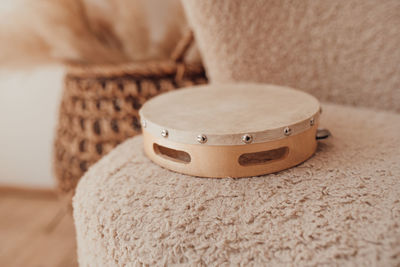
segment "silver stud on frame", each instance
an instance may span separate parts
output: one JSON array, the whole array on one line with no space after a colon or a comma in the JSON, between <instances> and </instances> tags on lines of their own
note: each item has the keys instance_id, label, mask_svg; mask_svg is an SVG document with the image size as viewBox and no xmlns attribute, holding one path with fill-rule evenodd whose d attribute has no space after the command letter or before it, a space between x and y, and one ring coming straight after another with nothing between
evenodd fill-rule
<instances>
[{"instance_id":1,"label":"silver stud on frame","mask_svg":"<svg viewBox=\"0 0 400 267\"><path fill-rule=\"evenodd\" d=\"M249 134L246 134L242 136L242 142L248 144L252 142L253 141L253 137Z\"/></svg>"},{"instance_id":2,"label":"silver stud on frame","mask_svg":"<svg viewBox=\"0 0 400 267\"><path fill-rule=\"evenodd\" d=\"M203 134L201 134L197 136L197 141L202 144L206 143L207 141L207 136Z\"/></svg>"},{"instance_id":3,"label":"silver stud on frame","mask_svg":"<svg viewBox=\"0 0 400 267\"><path fill-rule=\"evenodd\" d=\"M284 135L288 136L291 135L292 131L289 127L286 127L284 130Z\"/></svg>"},{"instance_id":4,"label":"silver stud on frame","mask_svg":"<svg viewBox=\"0 0 400 267\"><path fill-rule=\"evenodd\" d=\"M144 120L142 120L141 123L142 127L145 128L147 127L147 122Z\"/></svg>"},{"instance_id":5,"label":"silver stud on frame","mask_svg":"<svg viewBox=\"0 0 400 267\"><path fill-rule=\"evenodd\" d=\"M161 136L165 137L166 138L167 138L169 133L168 134L168 130L164 129L161 131Z\"/></svg>"},{"instance_id":6,"label":"silver stud on frame","mask_svg":"<svg viewBox=\"0 0 400 267\"><path fill-rule=\"evenodd\" d=\"M315 124L315 120L316 119L312 118L310 120L310 126L313 126Z\"/></svg>"}]
</instances>

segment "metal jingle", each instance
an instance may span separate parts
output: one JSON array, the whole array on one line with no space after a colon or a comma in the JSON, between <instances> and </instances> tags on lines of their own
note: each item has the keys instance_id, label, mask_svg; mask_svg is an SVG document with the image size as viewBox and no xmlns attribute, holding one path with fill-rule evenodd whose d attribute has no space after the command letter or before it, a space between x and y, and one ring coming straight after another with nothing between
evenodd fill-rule
<instances>
[{"instance_id":1,"label":"metal jingle","mask_svg":"<svg viewBox=\"0 0 400 267\"><path fill-rule=\"evenodd\" d=\"M329 130L327 129L322 128L318 128L317 130L316 137L317 140L320 140L328 138L328 137L332 135L331 134Z\"/></svg>"}]
</instances>

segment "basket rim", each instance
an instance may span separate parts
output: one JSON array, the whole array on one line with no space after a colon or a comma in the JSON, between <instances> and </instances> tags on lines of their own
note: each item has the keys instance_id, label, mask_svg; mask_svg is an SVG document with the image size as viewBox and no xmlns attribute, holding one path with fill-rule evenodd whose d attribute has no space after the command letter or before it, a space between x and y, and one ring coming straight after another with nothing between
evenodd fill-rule
<instances>
[{"instance_id":1,"label":"basket rim","mask_svg":"<svg viewBox=\"0 0 400 267\"><path fill-rule=\"evenodd\" d=\"M178 71L184 71L185 75L193 75L204 73L204 68L201 62L176 62L172 60L152 60L150 61L131 62L112 64L96 64L88 63L70 62L66 63L66 73L68 77L83 78L108 78L125 76L142 77L161 77L169 75L176 75Z\"/></svg>"}]
</instances>

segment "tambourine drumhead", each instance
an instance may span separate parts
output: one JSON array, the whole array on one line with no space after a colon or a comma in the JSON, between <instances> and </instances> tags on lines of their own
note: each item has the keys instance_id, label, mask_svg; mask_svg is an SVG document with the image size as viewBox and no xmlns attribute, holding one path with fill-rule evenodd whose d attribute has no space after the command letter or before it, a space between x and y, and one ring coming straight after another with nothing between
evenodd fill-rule
<instances>
[{"instance_id":1,"label":"tambourine drumhead","mask_svg":"<svg viewBox=\"0 0 400 267\"><path fill-rule=\"evenodd\" d=\"M196 86L167 93L154 98L146 103L140 111L143 129L146 153L155 162L169 169L188 174L210 177L239 177L257 175L278 171L292 166L305 160L314 153L316 146L315 134L318 121L320 106L318 100L306 93L285 87L256 84L226 84L216 85Z\"/></svg>"}]
</instances>

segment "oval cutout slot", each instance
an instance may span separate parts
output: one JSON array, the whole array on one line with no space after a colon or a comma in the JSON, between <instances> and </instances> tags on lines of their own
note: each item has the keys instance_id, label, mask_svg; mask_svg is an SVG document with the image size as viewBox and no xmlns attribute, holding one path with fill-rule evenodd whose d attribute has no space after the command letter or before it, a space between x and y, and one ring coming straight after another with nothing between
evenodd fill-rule
<instances>
[{"instance_id":1,"label":"oval cutout slot","mask_svg":"<svg viewBox=\"0 0 400 267\"><path fill-rule=\"evenodd\" d=\"M191 157L187 152L166 147L153 143L153 149L156 154L169 160L174 161L180 163L184 163L186 164L191 162Z\"/></svg>"},{"instance_id":2,"label":"oval cutout slot","mask_svg":"<svg viewBox=\"0 0 400 267\"><path fill-rule=\"evenodd\" d=\"M264 164L274 161L283 159L288 153L288 147L281 147L281 148L265 151L256 152L252 153L246 153L241 155L238 160L239 164L243 166L248 166Z\"/></svg>"}]
</instances>

